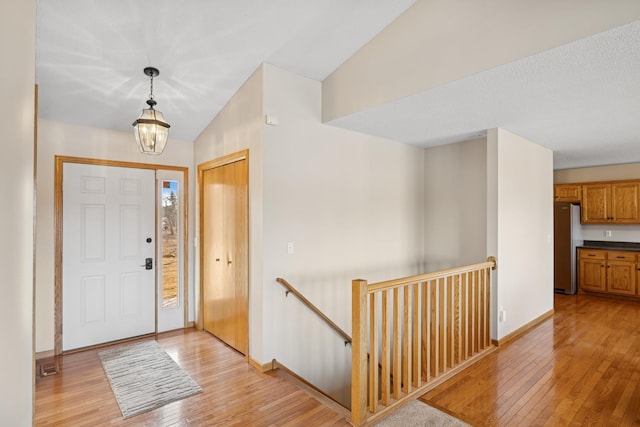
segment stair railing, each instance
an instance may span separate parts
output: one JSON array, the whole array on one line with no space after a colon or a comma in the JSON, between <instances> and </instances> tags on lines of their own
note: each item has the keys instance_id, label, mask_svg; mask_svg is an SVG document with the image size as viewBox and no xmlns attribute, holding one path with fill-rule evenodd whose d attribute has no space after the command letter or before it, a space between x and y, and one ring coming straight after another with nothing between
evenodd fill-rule
<instances>
[{"instance_id":1,"label":"stair railing","mask_svg":"<svg viewBox=\"0 0 640 427\"><path fill-rule=\"evenodd\" d=\"M368 285L367 280L352 280L352 325L353 335L352 350L351 423L356 426L372 423L382 418L409 400L415 399L478 360L492 349L490 334L490 304L491 270L496 268L496 258L490 257L487 262Z\"/></svg>"}]
</instances>

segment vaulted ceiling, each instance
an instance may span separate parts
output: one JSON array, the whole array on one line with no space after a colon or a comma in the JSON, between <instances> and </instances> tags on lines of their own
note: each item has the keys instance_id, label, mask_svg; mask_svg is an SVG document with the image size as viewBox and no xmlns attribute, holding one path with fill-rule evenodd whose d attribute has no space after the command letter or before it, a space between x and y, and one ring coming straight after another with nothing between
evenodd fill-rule
<instances>
[{"instance_id":1,"label":"vaulted ceiling","mask_svg":"<svg viewBox=\"0 0 640 427\"><path fill-rule=\"evenodd\" d=\"M149 94L149 79L141 72L145 66L156 66L161 74L153 81L157 107L171 124L171 138L193 141L256 68L264 61L320 82L413 4L415 0L267 0L180 0L38 0L36 78L39 85L39 111L41 118L108 129L130 131ZM488 128L502 127L553 150L555 168L562 168L640 161L640 22L634 22L565 45L336 120L330 124L426 147L474 138Z\"/></svg>"}]
</instances>

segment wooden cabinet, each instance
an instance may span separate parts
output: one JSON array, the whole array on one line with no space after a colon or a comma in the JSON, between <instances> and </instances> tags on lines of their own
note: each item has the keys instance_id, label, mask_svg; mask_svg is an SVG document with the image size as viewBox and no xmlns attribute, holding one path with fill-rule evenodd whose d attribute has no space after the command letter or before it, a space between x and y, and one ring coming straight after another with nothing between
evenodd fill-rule
<instances>
[{"instance_id":1,"label":"wooden cabinet","mask_svg":"<svg viewBox=\"0 0 640 427\"><path fill-rule=\"evenodd\" d=\"M640 275L640 267L637 262L637 256L636 252L628 251L616 251L597 249L586 249L582 248L578 250L579 276L579 288L586 291L607 293L616 295L639 296L637 285Z\"/></svg>"},{"instance_id":2,"label":"wooden cabinet","mask_svg":"<svg viewBox=\"0 0 640 427\"><path fill-rule=\"evenodd\" d=\"M581 202L582 188L582 184L555 184L554 187L554 201L561 202Z\"/></svg>"},{"instance_id":3,"label":"wooden cabinet","mask_svg":"<svg viewBox=\"0 0 640 427\"><path fill-rule=\"evenodd\" d=\"M607 288L606 285L607 276L606 271L606 250L583 249L579 249L578 254L579 270L578 268L579 280L579 288L586 290L600 292L605 292Z\"/></svg>"},{"instance_id":4,"label":"wooden cabinet","mask_svg":"<svg viewBox=\"0 0 640 427\"><path fill-rule=\"evenodd\" d=\"M586 184L582 185L581 216L581 222L584 224L600 224L604 223L619 224L633 224L640 223L640 212L639 208L640 188L640 182L634 181L621 181L613 183L602 183Z\"/></svg>"},{"instance_id":5,"label":"wooden cabinet","mask_svg":"<svg viewBox=\"0 0 640 427\"><path fill-rule=\"evenodd\" d=\"M636 295L636 285L637 281L636 266L636 254L632 252L616 251L607 251L607 291L610 293L624 295Z\"/></svg>"},{"instance_id":6,"label":"wooden cabinet","mask_svg":"<svg viewBox=\"0 0 640 427\"><path fill-rule=\"evenodd\" d=\"M610 184L591 184L582 186L583 196L581 204L581 221L583 224L596 223L605 223L609 222L611 205L609 200L610 198Z\"/></svg>"},{"instance_id":7,"label":"wooden cabinet","mask_svg":"<svg viewBox=\"0 0 640 427\"><path fill-rule=\"evenodd\" d=\"M638 207L640 194L640 183L636 182L611 183L611 200L612 222L620 224L631 224L640 222L640 212Z\"/></svg>"}]
</instances>

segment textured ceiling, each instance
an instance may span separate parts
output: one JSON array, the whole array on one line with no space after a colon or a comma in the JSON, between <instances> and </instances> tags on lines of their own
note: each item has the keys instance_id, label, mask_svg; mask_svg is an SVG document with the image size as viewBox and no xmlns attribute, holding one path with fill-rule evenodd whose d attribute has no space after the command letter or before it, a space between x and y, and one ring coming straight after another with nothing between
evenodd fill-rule
<instances>
[{"instance_id":1,"label":"textured ceiling","mask_svg":"<svg viewBox=\"0 0 640 427\"><path fill-rule=\"evenodd\" d=\"M160 76L154 79L154 94L160 110L171 125L170 137L193 141L257 67L266 62L316 80L322 80L411 5L415 0L181 0L38 0L36 78L39 85L39 115L46 119L116 130L132 131L131 125L144 107L149 91L149 79L141 72L146 65L160 69Z\"/></svg>"},{"instance_id":2,"label":"textured ceiling","mask_svg":"<svg viewBox=\"0 0 640 427\"><path fill-rule=\"evenodd\" d=\"M565 45L447 84L374 108L332 121L331 124L426 147L466 140L485 134L486 129L502 127L554 151L554 169L633 162L640 162L640 21L630 24Z\"/></svg>"},{"instance_id":3,"label":"textured ceiling","mask_svg":"<svg viewBox=\"0 0 640 427\"><path fill-rule=\"evenodd\" d=\"M39 85L39 113L42 118L102 128L130 131L149 94L149 79L141 72L146 65L160 68L160 76L154 80L154 93L160 109L171 125L171 138L193 141L256 68L264 61L320 82L412 4L415 0L182 0L38 0L36 78ZM639 21L362 112L334 120L330 124L426 147L470 139L484 134L487 128L502 127L553 150L555 169L606 164L640 162L640 27Z\"/></svg>"}]
</instances>

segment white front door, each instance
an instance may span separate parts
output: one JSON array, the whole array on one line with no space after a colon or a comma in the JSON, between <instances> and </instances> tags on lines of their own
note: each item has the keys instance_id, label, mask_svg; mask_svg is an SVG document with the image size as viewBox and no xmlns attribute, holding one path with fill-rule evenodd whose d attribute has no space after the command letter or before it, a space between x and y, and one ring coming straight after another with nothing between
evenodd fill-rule
<instances>
[{"instance_id":1,"label":"white front door","mask_svg":"<svg viewBox=\"0 0 640 427\"><path fill-rule=\"evenodd\" d=\"M65 163L63 171L63 206L62 345L64 351L155 332L155 223L155 171L151 170L70 163ZM151 261L151 268L145 265L147 259Z\"/></svg>"}]
</instances>

